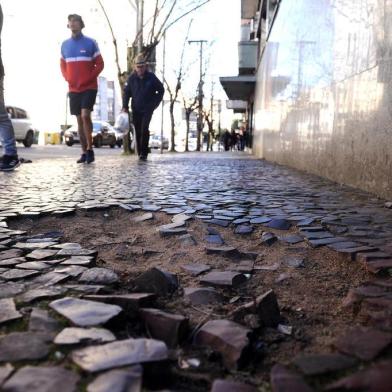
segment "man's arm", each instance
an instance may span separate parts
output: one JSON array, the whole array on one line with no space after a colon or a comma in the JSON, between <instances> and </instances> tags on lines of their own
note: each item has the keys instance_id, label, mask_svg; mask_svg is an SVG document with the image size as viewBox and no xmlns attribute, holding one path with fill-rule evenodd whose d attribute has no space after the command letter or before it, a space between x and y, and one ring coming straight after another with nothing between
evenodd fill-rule
<instances>
[{"instance_id":1,"label":"man's arm","mask_svg":"<svg viewBox=\"0 0 392 392\"><path fill-rule=\"evenodd\" d=\"M104 68L104 62L97 43L98 42L94 41L94 48L93 61L94 65L93 72L93 78L97 78Z\"/></svg>"},{"instance_id":2,"label":"man's arm","mask_svg":"<svg viewBox=\"0 0 392 392\"><path fill-rule=\"evenodd\" d=\"M62 74L65 80L67 81L67 71L66 73L67 68L67 64L64 57L63 51L63 47L62 46L61 51L60 66Z\"/></svg>"},{"instance_id":3,"label":"man's arm","mask_svg":"<svg viewBox=\"0 0 392 392\"><path fill-rule=\"evenodd\" d=\"M165 92L164 87L160 80L157 78L155 74L153 74L154 86L155 94L153 98L154 102L154 109L158 107L163 98L164 92Z\"/></svg>"}]
</instances>

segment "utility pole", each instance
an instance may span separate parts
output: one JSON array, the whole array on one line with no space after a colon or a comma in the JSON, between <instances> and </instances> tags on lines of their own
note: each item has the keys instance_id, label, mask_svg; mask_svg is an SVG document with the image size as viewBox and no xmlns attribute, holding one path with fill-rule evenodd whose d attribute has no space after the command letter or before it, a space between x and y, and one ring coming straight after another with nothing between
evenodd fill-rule
<instances>
[{"instance_id":1,"label":"utility pole","mask_svg":"<svg viewBox=\"0 0 392 392\"><path fill-rule=\"evenodd\" d=\"M213 116L214 116L213 112L214 108L214 87L215 83L216 82L212 81L211 86L211 97L210 110L211 116L212 132L213 130L213 124L214 120ZM212 152L213 150L213 135L212 133L208 136L211 136L210 144L210 148Z\"/></svg>"},{"instance_id":2,"label":"utility pole","mask_svg":"<svg viewBox=\"0 0 392 392\"><path fill-rule=\"evenodd\" d=\"M162 100L161 115L161 140L160 153L163 154L163 138L164 118L164 100ZM166 47L166 30L163 35L163 58L162 75L162 79L164 82L165 76L165 67Z\"/></svg>"},{"instance_id":3,"label":"utility pole","mask_svg":"<svg viewBox=\"0 0 392 392\"><path fill-rule=\"evenodd\" d=\"M197 43L200 44L200 74L198 90L198 101L199 105L198 110L197 137L197 151L203 150L202 149L202 140L201 142L202 137L203 125L202 121L203 115L203 44L207 42L206 40L189 40L188 42L189 44L193 43Z\"/></svg>"}]
</instances>

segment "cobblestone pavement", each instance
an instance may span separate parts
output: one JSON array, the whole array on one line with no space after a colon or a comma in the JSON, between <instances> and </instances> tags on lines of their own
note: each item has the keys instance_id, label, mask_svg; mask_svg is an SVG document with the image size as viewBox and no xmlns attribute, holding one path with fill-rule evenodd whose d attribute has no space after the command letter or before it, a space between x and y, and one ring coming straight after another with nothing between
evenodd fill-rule
<instances>
[{"instance_id":1,"label":"cobblestone pavement","mask_svg":"<svg viewBox=\"0 0 392 392\"><path fill-rule=\"evenodd\" d=\"M73 213L77 209L92 210L115 206L131 211L141 209L147 213L161 211L173 216L173 227L162 228L162 235L181 235L188 215L219 227L233 225L240 236L256 225L283 230L296 226L299 234L288 240L293 242L306 240L312 247L327 246L361 263L373 274L388 274L392 267L392 212L384 201L363 192L335 184L320 178L240 154L202 154L153 156L150 161L141 163L132 158L110 157L98 160L92 165L76 165L73 159L42 160L22 165L15 173L0 173L0 327L4 326L0 340L0 384L5 391L23 391L35 379L41 382L33 391L73 391L80 382L81 375L61 365L64 352L51 350L52 345L80 344L68 356L83 371L99 375L89 384L88 391L108 391L121 384L140 388L143 370L138 364L153 362L166 363L170 356L167 342L144 338L119 340L107 329L97 328L124 313L148 306L152 300L151 290L120 297L96 294L118 281L115 272L94 266L96 251L82 248L77 244L61 244L61 234L55 232L33 237L8 229L8 220L18 216L31 218L51 214L59 217ZM378 328L353 332L358 341L340 343L341 352L368 360L376 357L379 352L391 343L391 281L385 278L352 293L352 302L376 297L383 300L372 306L378 307ZM225 340L225 333L246 342L248 330L232 321L222 320L204 326L195 339L221 352L226 367L235 367L246 345L236 345L231 349L214 346L214 333ZM391 381L391 362L387 361L353 375L358 385L368 382L384 387ZM350 366L349 359L338 357L307 358L297 365L305 375L320 374L309 363L340 369ZM295 385L306 385L301 376L277 364L271 371L271 383L277 391L287 378ZM59 334L59 327L48 311L38 306L31 309L23 306L50 299L50 309L71 323L72 328L66 328ZM29 321L29 326L13 333L5 327L21 320ZM181 321L164 314L159 318L176 330ZM330 387L348 389L353 381L349 377ZM51 355L56 366L38 366L37 361L44 359ZM212 386L213 391L229 390L222 380ZM236 250L218 246L208 251L232 253ZM356 344L371 340L377 347L358 348ZM14 365L34 360L34 366L25 366L16 370ZM216 283L220 278L206 275L207 282ZM148 311L143 317L150 320L158 316ZM268 293L268 310L276 299ZM83 294L94 295L88 299L77 298ZM102 371L106 371L104 381L100 379ZM232 285L238 276L230 276ZM363 350L373 354L361 356ZM258 302L263 306L265 298Z\"/></svg>"}]
</instances>

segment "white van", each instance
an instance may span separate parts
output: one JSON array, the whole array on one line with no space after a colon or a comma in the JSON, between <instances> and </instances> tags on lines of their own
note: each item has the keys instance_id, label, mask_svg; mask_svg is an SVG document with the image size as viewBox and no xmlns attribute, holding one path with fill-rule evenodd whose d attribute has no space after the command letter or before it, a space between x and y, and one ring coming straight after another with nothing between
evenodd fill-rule
<instances>
[{"instance_id":1,"label":"white van","mask_svg":"<svg viewBox=\"0 0 392 392\"><path fill-rule=\"evenodd\" d=\"M14 129L16 141L23 143L25 147L31 147L34 141L34 128L26 111L20 108L14 106L10 106L6 105L6 110L8 113L12 123Z\"/></svg>"}]
</instances>

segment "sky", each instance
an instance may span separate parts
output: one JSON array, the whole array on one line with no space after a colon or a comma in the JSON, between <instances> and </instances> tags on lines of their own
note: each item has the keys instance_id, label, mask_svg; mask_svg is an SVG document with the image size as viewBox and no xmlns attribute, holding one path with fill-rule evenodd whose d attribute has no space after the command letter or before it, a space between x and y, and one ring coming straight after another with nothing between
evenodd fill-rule
<instances>
[{"instance_id":1,"label":"sky","mask_svg":"<svg viewBox=\"0 0 392 392\"><path fill-rule=\"evenodd\" d=\"M28 111L35 126L45 131L57 131L64 121L65 115L67 86L61 75L59 64L61 43L71 35L67 27L67 14L78 13L82 15L86 25L82 33L97 40L105 62L105 69L101 75L116 81L116 71L114 59L114 51L110 31L97 1L91 0L1 0L4 16L2 36L2 53L5 70L5 98L6 104L22 107ZM238 74L238 42L240 38L240 0L211 0L209 3L171 28L166 38L166 76L169 80L175 76L174 71L178 65L181 51L190 19L193 18L189 39L194 40L205 39L209 41L204 52L204 57L208 63L208 69L206 73L205 95L210 96L211 80L215 80L214 93L216 99L228 99L219 83L219 76L230 76ZM103 0L108 12L119 45L122 65L125 71L125 52L126 43L132 41L135 33L136 16L129 4L129 0ZM184 91L196 88L199 76L199 46L194 44L187 45L185 55L187 64L192 64L184 82ZM161 77L163 45L157 47L157 75ZM147 8L153 0L145 0Z\"/></svg>"}]
</instances>

